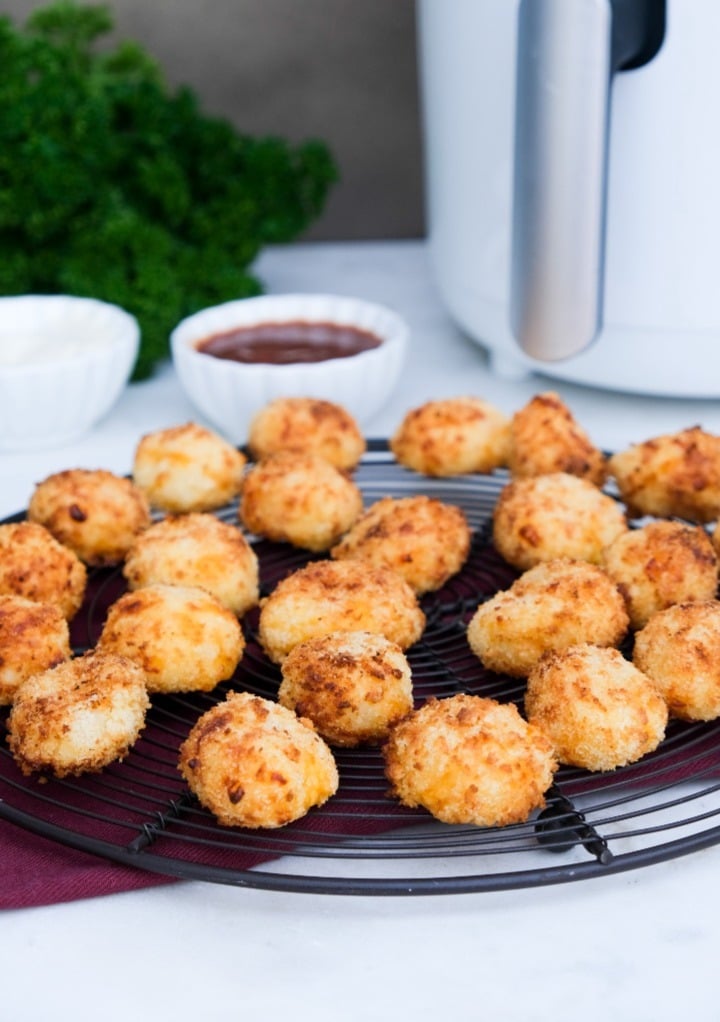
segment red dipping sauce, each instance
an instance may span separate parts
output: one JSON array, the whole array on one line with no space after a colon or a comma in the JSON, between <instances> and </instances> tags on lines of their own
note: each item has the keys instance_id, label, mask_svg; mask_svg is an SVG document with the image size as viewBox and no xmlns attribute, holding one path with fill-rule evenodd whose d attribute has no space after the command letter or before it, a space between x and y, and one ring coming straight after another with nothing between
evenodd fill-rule
<instances>
[{"instance_id":1,"label":"red dipping sauce","mask_svg":"<svg viewBox=\"0 0 720 1022\"><path fill-rule=\"evenodd\" d=\"M288 322L267 322L244 326L209 336L196 344L196 351L218 358L242 363L283 364L310 363L351 356L381 346L381 338L371 332L354 326L328 322L308 322L299 320Z\"/></svg>"}]
</instances>

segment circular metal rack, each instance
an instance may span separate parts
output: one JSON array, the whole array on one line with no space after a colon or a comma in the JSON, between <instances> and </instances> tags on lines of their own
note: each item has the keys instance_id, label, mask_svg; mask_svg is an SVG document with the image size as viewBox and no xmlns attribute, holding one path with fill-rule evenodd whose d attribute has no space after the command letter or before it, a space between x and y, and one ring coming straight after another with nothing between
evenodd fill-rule
<instances>
[{"instance_id":1,"label":"circular metal rack","mask_svg":"<svg viewBox=\"0 0 720 1022\"><path fill-rule=\"evenodd\" d=\"M335 749L340 777L338 793L303 819L274 831L222 827L190 795L177 769L178 748L199 715L235 688L274 698L280 681L279 669L266 658L256 638L257 610L243 620L248 647L234 677L211 693L155 697L144 732L125 760L97 774L63 779L23 777L3 740L0 746L0 817L57 842L122 863L169 876L266 889L323 893L390 895L457 893L520 888L604 876L686 854L720 841L720 725L671 722L661 747L638 763L603 775L562 767L547 797L547 807L525 823L495 829L438 823L425 812L400 806L388 796L381 752L378 748ZM490 524L495 500L508 477L503 473L432 480L398 467L383 441L372 441L356 476L367 506L380 497L424 493L463 508L474 531L468 564L440 591L421 598L428 624L420 641L408 651L417 706L431 696L442 698L464 691L522 704L523 683L486 672L467 644L466 624L479 603L510 584L516 575L492 548ZM93 572L84 606L73 623L73 643L78 653L94 645L108 607L124 590L122 573L116 569ZM278 579L309 560L307 552L258 540L262 593L268 593ZM237 522L236 505L218 512L227 521Z\"/></svg>"}]
</instances>

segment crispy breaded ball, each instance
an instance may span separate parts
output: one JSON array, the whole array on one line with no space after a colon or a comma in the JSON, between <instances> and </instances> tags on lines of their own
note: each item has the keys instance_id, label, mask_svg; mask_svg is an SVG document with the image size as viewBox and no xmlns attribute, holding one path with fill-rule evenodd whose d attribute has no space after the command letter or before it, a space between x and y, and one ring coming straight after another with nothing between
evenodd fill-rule
<instances>
[{"instance_id":1,"label":"crispy breaded ball","mask_svg":"<svg viewBox=\"0 0 720 1022\"><path fill-rule=\"evenodd\" d=\"M300 818L313 807L321 805L338 789L338 773L332 752L308 720L301 719L285 707L249 693L231 692L227 698L200 717L180 749L179 768L195 797L224 825L252 828L278 828Z\"/></svg>"},{"instance_id":2,"label":"crispy breaded ball","mask_svg":"<svg viewBox=\"0 0 720 1022\"><path fill-rule=\"evenodd\" d=\"M248 448L254 460L261 460L280 450L306 451L323 457L338 469L351 470L358 464L366 449L366 441L354 417L342 406L327 400L305 397L283 397L271 401L255 415L249 427Z\"/></svg>"},{"instance_id":3,"label":"crispy breaded ball","mask_svg":"<svg viewBox=\"0 0 720 1022\"><path fill-rule=\"evenodd\" d=\"M199 512L169 517L153 525L139 537L129 551L122 571L133 591L152 584L198 586L210 592L239 617L259 601L259 569L257 555L239 528L221 521L212 514Z\"/></svg>"},{"instance_id":4,"label":"crispy breaded ball","mask_svg":"<svg viewBox=\"0 0 720 1022\"><path fill-rule=\"evenodd\" d=\"M379 633L406 649L420 638L425 625L425 616L413 591L403 578L390 568L373 566L361 561L339 561L326 560L313 562L283 578L267 598L262 601L259 620L259 638L268 656L276 663L281 663L293 647L300 642L332 632L364 630Z\"/></svg>"},{"instance_id":5,"label":"crispy breaded ball","mask_svg":"<svg viewBox=\"0 0 720 1022\"><path fill-rule=\"evenodd\" d=\"M113 565L122 561L137 536L149 526L151 521L148 503L143 493L130 480L103 469L70 469L50 475L35 487L29 503L28 518L45 526L60 542L74 551L82 561L91 566Z\"/></svg>"},{"instance_id":6,"label":"crispy breaded ball","mask_svg":"<svg viewBox=\"0 0 720 1022\"><path fill-rule=\"evenodd\" d=\"M198 587L163 585L152 585L123 595L110 607L97 646L101 650L125 656L137 663L145 671L148 692L166 692L209 691L233 674L244 652L245 644L241 627L234 613L209 592Z\"/></svg>"},{"instance_id":7,"label":"crispy breaded ball","mask_svg":"<svg viewBox=\"0 0 720 1022\"><path fill-rule=\"evenodd\" d=\"M83 601L87 583L87 568L74 552L62 544L43 526L37 523L24 521L0 525L0 593L22 596L37 602L48 603L58 606L67 620L73 619Z\"/></svg>"},{"instance_id":8,"label":"crispy breaded ball","mask_svg":"<svg viewBox=\"0 0 720 1022\"><path fill-rule=\"evenodd\" d=\"M603 549L628 528L622 506L587 480L565 473L554 473L540 476L513 480L502 489L493 512L493 541L500 554L514 567L525 570L541 562L563 557L601 563Z\"/></svg>"},{"instance_id":9,"label":"crispy breaded ball","mask_svg":"<svg viewBox=\"0 0 720 1022\"><path fill-rule=\"evenodd\" d=\"M509 466L512 477L525 477L558 472L564 472L584 478L598 486L602 486L607 476L607 460L603 452L593 445L588 435L575 419L572 413L557 393L549 391L536 395L512 416L509 455Z\"/></svg>"},{"instance_id":10,"label":"crispy breaded ball","mask_svg":"<svg viewBox=\"0 0 720 1022\"><path fill-rule=\"evenodd\" d=\"M68 624L60 608L52 604L40 603L15 595L0 595L0 705L11 704L19 685L33 675L49 669L69 658L71 653Z\"/></svg>"},{"instance_id":11,"label":"crispy breaded ball","mask_svg":"<svg viewBox=\"0 0 720 1022\"><path fill-rule=\"evenodd\" d=\"M51 772L59 777L99 771L113 761L123 759L138 737L144 725L149 702L143 670L129 659L111 654L93 652L60 664L25 681L17 691L8 719L8 744L19 767L25 774Z\"/></svg>"},{"instance_id":12,"label":"crispy breaded ball","mask_svg":"<svg viewBox=\"0 0 720 1022\"><path fill-rule=\"evenodd\" d=\"M613 455L609 461L609 471L614 478L631 517L650 515L661 517L675 516L699 523L710 522L720 517L720 437L705 432L698 426L673 434L658 436Z\"/></svg>"},{"instance_id":13,"label":"crispy breaded ball","mask_svg":"<svg viewBox=\"0 0 720 1022\"><path fill-rule=\"evenodd\" d=\"M676 604L653 615L642 630L637 633L633 653L633 663L651 678L667 702L671 716L690 721L703 721L714 720L720 716L720 602L713 600Z\"/></svg>"},{"instance_id":14,"label":"crispy breaded ball","mask_svg":"<svg viewBox=\"0 0 720 1022\"><path fill-rule=\"evenodd\" d=\"M278 701L299 715L310 719L319 733L332 745L352 747L364 743L376 743L386 737L390 727L413 709L412 683L410 666L401 648L383 636L363 631L332 633L300 643L293 648L282 664L282 681L278 693Z\"/></svg>"},{"instance_id":15,"label":"crispy breaded ball","mask_svg":"<svg viewBox=\"0 0 720 1022\"><path fill-rule=\"evenodd\" d=\"M214 510L232 501L240 493L244 470L247 460L243 453L218 434L194 422L189 422L144 435L136 447L133 465L133 481L145 494L151 506L172 513Z\"/></svg>"},{"instance_id":16,"label":"crispy breaded ball","mask_svg":"<svg viewBox=\"0 0 720 1022\"><path fill-rule=\"evenodd\" d=\"M282 451L269 456L252 467L246 476L239 509L240 518L244 526L251 532L277 542L284 542L316 552L328 550L350 527L362 512L363 502L361 491L351 479L319 455L304 452Z\"/></svg>"},{"instance_id":17,"label":"crispy breaded ball","mask_svg":"<svg viewBox=\"0 0 720 1022\"><path fill-rule=\"evenodd\" d=\"M515 706L472 695L458 695L447 699L432 699L393 727L383 749L386 773L394 795L404 804L411 807L421 806L442 822L488 826L501 826L526 821L533 811L545 807L544 794L552 782L557 766L551 744L542 732L524 721Z\"/></svg>"},{"instance_id":18,"label":"crispy breaded ball","mask_svg":"<svg viewBox=\"0 0 720 1022\"><path fill-rule=\"evenodd\" d=\"M633 628L642 628L654 613L677 603L714 598L718 587L718 559L709 536L703 528L674 521L652 521L637 529L631 529L616 538L603 553L603 566L619 587L625 598Z\"/></svg>"},{"instance_id":19,"label":"crispy breaded ball","mask_svg":"<svg viewBox=\"0 0 720 1022\"><path fill-rule=\"evenodd\" d=\"M479 606L468 624L467 637L472 650L488 670L524 678L546 652L560 650L589 641L598 645L617 646L627 632L629 621L624 599L618 588L601 568L587 562L559 559L538 564L521 575L509 589L500 592Z\"/></svg>"},{"instance_id":20,"label":"crispy breaded ball","mask_svg":"<svg viewBox=\"0 0 720 1022\"><path fill-rule=\"evenodd\" d=\"M544 656L529 674L525 698L525 709L528 720L547 733L560 762L593 771L610 771L638 760L656 748L664 738L668 715L666 703L649 677L622 656L617 649L586 644Z\"/></svg>"},{"instance_id":21,"label":"crispy breaded ball","mask_svg":"<svg viewBox=\"0 0 720 1022\"><path fill-rule=\"evenodd\" d=\"M509 417L489 402L476 397L468 396L429 401L408 411L390 440L390 447L397 461L405 467L430 477L446 477L471 473L488 473L506 464L509 452Z\"/></svg>"},{"instance_id":22,"label":"crispy breaded ball","mask_svg":"<svg viewBox=\"0 0 720 1022\"><path fill-rule=\"evenodd\" d=\"M471 532L464 512L458 507L424 495L415 495L401 498L383 497L370 506L362 516L331 551L331 556L338 560L361 559L375 565L386 565L401 574L416 593L421 594L438 589L462 568L470 552Z\"/></svg>"}]
</instances>

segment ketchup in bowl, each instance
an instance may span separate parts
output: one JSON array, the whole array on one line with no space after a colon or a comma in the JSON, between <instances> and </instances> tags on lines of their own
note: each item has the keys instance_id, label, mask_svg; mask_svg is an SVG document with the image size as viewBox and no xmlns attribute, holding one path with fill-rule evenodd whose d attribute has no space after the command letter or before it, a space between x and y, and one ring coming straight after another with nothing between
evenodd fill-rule
<instances>
[{"instance_id":1,"label":"ketchup in bowl","mask_svg":"<svg viewBox=\"0 0 720 1022\"><path fill-rule=\"evenodd\" d=\"M265 322L241 327L211 335L196 344L196 351L218 358L242 363L283 364L309 363L347 357L378 347L382 343L380 337L373 333L354 326L330 322L313 322L297 320L284 322Z\"/></svg>"}]
</instances>

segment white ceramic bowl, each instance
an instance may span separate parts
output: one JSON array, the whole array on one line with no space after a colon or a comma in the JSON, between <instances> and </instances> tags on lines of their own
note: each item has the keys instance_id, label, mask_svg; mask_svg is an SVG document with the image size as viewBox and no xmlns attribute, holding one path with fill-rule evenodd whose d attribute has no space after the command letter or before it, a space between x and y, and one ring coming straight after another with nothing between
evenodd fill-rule
<instances>
[{"instance_id":1,"label":"white ceramic bowl","mask_svg":"<svg viewBox=\"0 0 720 1022\"><path fill-rule=\"evenodd\" d=\"M117 306L94 299L59 295L22 295L0 298L0 448L7 451L59 446L83 434L109 411L127 383L137 356L140 334L136 318Z\"/></svg>"},{"instance_id":2,"label":"white ceramic bowl","mask_svg":"<svg viewBox=\"0 0 720 1022\"><path fill-rule=\"evenodd\" d=\"M194 405L227 439L236 444L245 443L251 418L272 399L289 396L322 398L344 406L362 426L385 404L393 390L403 367L409 331L404 319L386 307L354 298L321 294L283 294L236 300L202 310L179 323L171 335L171 352L175 368L182 385ZM353 355L314 362L286 364L239 363L198 352L198 343L217 333L255 324L295 321L330 323L355 326L380 336L380 346Z\"/></svg>"}]
</instances>

